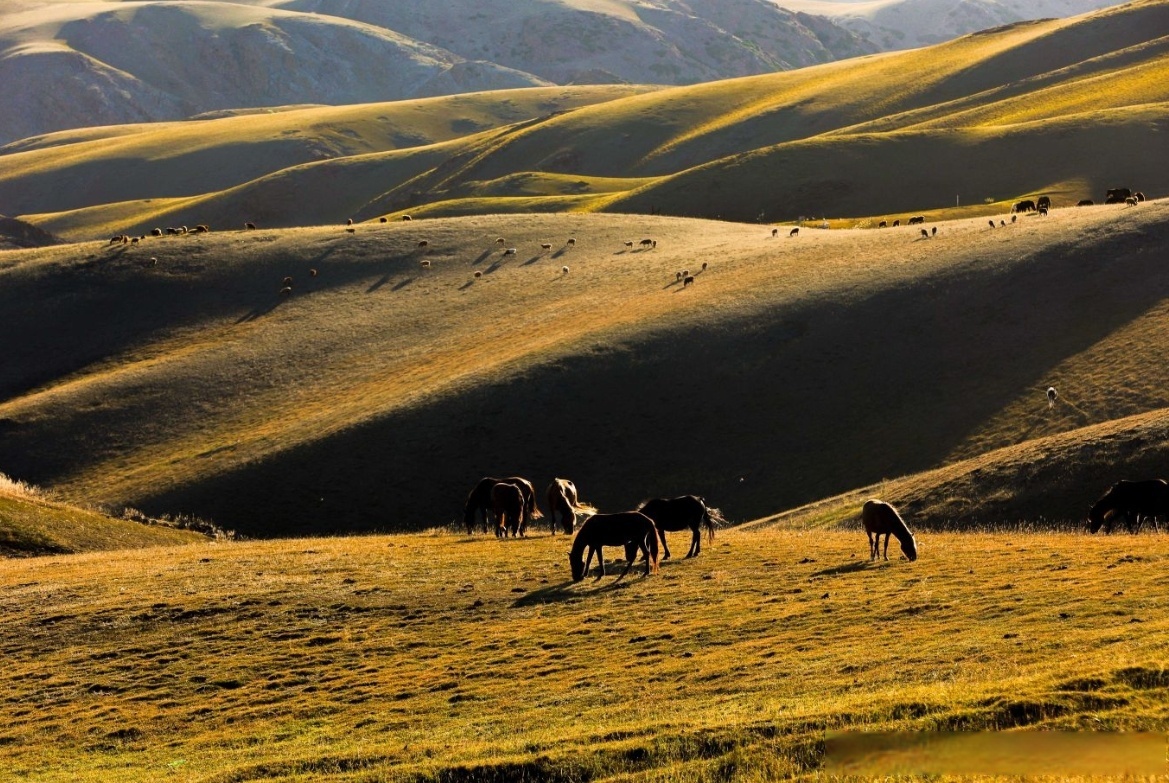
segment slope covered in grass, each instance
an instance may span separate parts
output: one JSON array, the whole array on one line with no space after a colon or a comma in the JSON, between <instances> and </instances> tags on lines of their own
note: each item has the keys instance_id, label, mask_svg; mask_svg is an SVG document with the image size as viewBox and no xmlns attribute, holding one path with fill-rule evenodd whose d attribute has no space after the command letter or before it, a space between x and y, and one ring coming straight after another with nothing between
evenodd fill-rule
<instances>
[{"instance_id":1,"label":"slope covered in grass","mask_svg":"<svg viewBox=\"0 0 1169 783\"><path fill-rule=\"evenodd\" d=\"M10 253L2 261L0 303L12 319L0 388L0 417L11 420L0 457L14 472L79 498L134 505L152 512L193 512L249 534L426 528L458 518L467 489L482 475L528 475L543 487L552 476L568 476L602 509L626 508L648 496L697 492L739 521L1026 440L1169 407L1162 363L1146 360L1167 350L1165 252L1169 239L1166 203L1056 210L991 229L982 218L941 222L936 236L922 239L916 226L881 230L804 230L798 237L773 237L766 227L666 218L596 215L494 216L282 231L233 232L152 240L138 246L81 245ZM1053 382L1069 406L1048 410L1042 391ZM1093 491L1116 480L1112 471L1090 482ZM291 296L278 296L285 275L293 277ZM696 274L692 286L679 285L677 271Z\"/></svg>"},{"instance_id":2,"label":"slope covered in grass","mask_svg":"<svg viewBox=\"0 0 1169 783\"><path fill-rule=\"evenodd\" d=\"M401 536L216 545L107 556L89 555L5 564L0 583L7 597L1 769L45 781L148 779L175 775L192 780L436 781L575 780L770 781L786 775L821 776L825 730L1030 729L1164 732L1166 622L1158 608L1169 597L1163 576L1169 545L1163 535L1108 539L1066 534L919 534L920 560L868 564L863 532L842 532L720 532L697 559L667 561L657 576L570 583L564 537L500 541L447 536Z\"/></svg>"},{"instance_id":3,"label":"slope covered in grass","mask_svg":"<svg viewBox=\"0 0 1169 783\"><path fill-rule=\"evenodd\" d=\"M201 534L160 525L148 525L128 519L117 518L57 501L34 488L0 474L0 557L88 552L188 544L208 540Z\"/></svg>"}]
</instances>

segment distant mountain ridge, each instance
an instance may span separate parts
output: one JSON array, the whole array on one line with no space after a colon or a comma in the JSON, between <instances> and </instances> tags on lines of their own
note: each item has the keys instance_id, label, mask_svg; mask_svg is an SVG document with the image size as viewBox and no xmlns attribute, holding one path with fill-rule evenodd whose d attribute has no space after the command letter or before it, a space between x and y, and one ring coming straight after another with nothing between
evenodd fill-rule
<instances>
[{"instance_id":1,"label":"distant mountain ridge","mask_svg":"<svg viewBox=\"0 0 1169 783\"><path fill-rule=\"evenodd\" d=\"M243 1L43 2L25 0L0 12L0 100L13 110L0 114L0 144L53 131L92 126L181 119L210 112L298 104L355 104L524 87L577 83L689 83L782 70L872 52L875 47L829 21L784 10L764 0L730 0L717 4L667 0L609 0L602 2L535 0L435 0L421 4L330 0Z\"/></svg>"}]
</instances>

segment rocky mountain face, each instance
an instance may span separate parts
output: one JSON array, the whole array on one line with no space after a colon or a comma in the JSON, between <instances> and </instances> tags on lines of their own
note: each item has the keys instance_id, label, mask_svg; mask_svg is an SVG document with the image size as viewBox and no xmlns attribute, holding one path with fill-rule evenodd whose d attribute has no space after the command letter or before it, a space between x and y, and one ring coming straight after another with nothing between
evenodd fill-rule
<instances>
[{"instance_id":1,"label":"rocky mountain face","mask_svg":"<svg viewBox=\"0 0 1169 783\"><path fill-rule=\"evenodd\" d=\"M68 128L175 119L228 109L310 103L341 104L407 99L465 92L570 83L689 83L782 70L867 53L875 47L829 21L787 11L765 0L489 0L236 0L150 0L146 2L23 0L0 9L0 101L14 109L0 114L0 143Z\"/></svg>"},{"instance_id":2,"label":"rocky mountain face","mask_svg":"<svg viewBox=\"0 0 1169 783\"><path fill-rule=\"evenodd\" d=\"M1065 18L1119 4L1125 0L864 0L857 2L842 0L773 0L781 7L826 18L852 32L882 51L899 50L935 44L975 32L1019 22L1047 18Z\"/></svg>"}]
</instances>

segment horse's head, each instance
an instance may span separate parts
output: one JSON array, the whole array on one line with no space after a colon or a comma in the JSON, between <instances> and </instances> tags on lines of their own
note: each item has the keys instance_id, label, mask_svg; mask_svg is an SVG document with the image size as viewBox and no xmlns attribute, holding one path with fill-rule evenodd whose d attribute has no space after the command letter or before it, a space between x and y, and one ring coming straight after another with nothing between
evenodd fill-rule
<instances>
[{"instance_id":1,"label":"horse's head","mask_svg":"<svg viewBox=\"0 0 1169 783\"><path fill-rule=\"evenodd\" d=\"M473 534L474 530L476 511L476 505L469 499L465 506L463 523L468 535Z\"/></svg>"},{"instance_id":2,"label":"horse's head","mask_svg":"<svg viewBox=\"0 0 1169 783\"><path fill-rule=\"evenodd\" d=\"M901 541L901 548L903 553L911 562L916 560L918 555L916 541L914 536L911 533L906 539Z\"/></svg>"},{"instance_id":3,"label":"horse's head","mask_svg":"<svg viewBox=\"0 0 1169 783\"><path fill-rule=\"evenodd\" d=\"M1090 533L1095 534L1101 527L1104 523L1107 516L1103 501L1099 501L1090 508L1088 516L1090 523Z\"/></svg>"},{"instance_id":4,"label":"horse's head","mask_svg":"<svg viewBox=\"0 0 1169 783\"><path fill-rule=\"evenodd\" d=\"M585 564L582 555L574 550L569 554L569 558L572 574L573 583L580 582L585 577Z\"/></svg>"}]
</instances>

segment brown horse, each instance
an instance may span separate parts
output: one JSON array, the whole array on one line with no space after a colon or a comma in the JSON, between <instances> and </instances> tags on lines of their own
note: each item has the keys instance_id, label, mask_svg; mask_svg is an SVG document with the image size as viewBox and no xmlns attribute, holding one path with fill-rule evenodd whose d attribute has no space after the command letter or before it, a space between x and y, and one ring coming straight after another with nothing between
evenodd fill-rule
<instances>
[{"instance_id":1,"label":"brown horse","mask_svg":"<svg viewBox=\"0 0 1169 783\"><path fill-rule=\"evenodd\" d=\"M546 492L551 532L555 535L558 522L565 534L571 534L575 528L576 514L594 514L598 511L592 506L579 501L577 490L573 482L567 479L555 478L548 487Z\"/></svg>"},{"instance_id":2,"label":"brown horse","mask_svg":"<svg viewBox=\"0 0 1169 783\"><path fill-rule=\"evenodd\" d=\"M535 504L535 492L531 482L521 477L498 478L486 477L479 481L468 495L464 509L464 525L468 534L473 534L477 521L482 520L483 531L488 532L488 511L492 509L491 490L494 485L500 483L516 484L524 495L524 527L528 522L542 517Z\"/></svg>"},{"instance_id":3,"label":"brown horse","mask_svg":"<svg viewBox=\"0 0 1169 783\"><path fill-rule=\"evenodd\" d=\"M645 553L646 564L646 575L657 572L659 561L658 530L650 518L638 512L623 512L614 514L599 514L592 516L584 522L576 536L569 557L573 581L578 583L585 577L595 553L598 560L600 572L598 580L605 575L605 567L601 547L627 547L631 545ZM634 558L629 556L625 569L619 578L623 578L632 567ZM587 560L583 557L586 547L588 551Z\"/></svg>"},{"instance_id":4,"label":"brown horse","mask_svg":"<svg viewBox=\"0 0 1169 783\"><path fill-rule=\"evenodd\" d=\"M524 534L526 529L523 492L517 484L501 482L491 487L492 510L496 521L496 537L506 537L510 533L513 538Z\"/></svg>"},{"instance_id":5,"label":"brown horse","mask_svg":"<svg viewBox=\"0 0 1169 783\"><path fill-rule=\"evenodd\" d=\"M1169 483L1160 479L1139 481L1121 480L1114 485L1089 509L1090 533L1095 533L1104 525L1106 533L1111 533L1113 518L1117 515L1124 515L1129 532L1138 532L1144 518L1153 518L1155 526L1157 516L1169 517Z\"/></svg>"},{"instance_id":6,"label":"brown horse","mask_svg":"<svg viewBox=\"0 0 1169 783\"><path fill-rule=\"evenodd\" d=\"M637 510L653 520L658 529L663 545L663 560L672 557L666 541L665 531L677 532L689 529L692 533L691 544L686 558L697 556L701 550L701 529L705 526L708 541L713 540L715 529L718 525L727 523L718 508L708 507L702 497L691 495L685 495L671 499L656 498L643 503ZM636 555L636 547L627 547L627 559Z\"/></svg>"},{"instance_id":7,"label":"brown horse","mask_svg":"<svg viewBox=\"0 0 1169 783\"><path fill-rule=\"evenodd\" d=\"M888 560L887 553L890 535L897 536L903 553L911 561L917 560L917 549L914 537L894 507L886 502L874 499L865 502L862 509L862 519L870 544L870 560L878 559L879 553L880 535L885 534L884 551L884 559Z\"/></svg>"}]
</instances>

